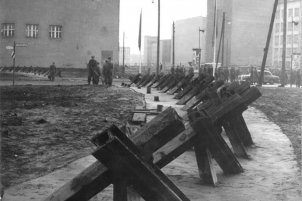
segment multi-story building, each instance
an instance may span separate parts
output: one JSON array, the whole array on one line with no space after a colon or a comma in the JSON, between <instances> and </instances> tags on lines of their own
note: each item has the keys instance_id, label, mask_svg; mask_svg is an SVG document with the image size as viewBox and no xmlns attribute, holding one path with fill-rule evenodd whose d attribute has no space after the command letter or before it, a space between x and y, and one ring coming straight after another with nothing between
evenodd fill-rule
<instances>
[{"instance_id":1,"label":"multi-story building","mask_svg":"<svg viewBox=\"0 0 302 201\"><path fill-rule=\"evenodd\" d=\"M119 60L119 14L120 0L42 0L0 0L0 24L1 28L0 59L0 66L7 66L12 65L11 51L14 41L26 45L26 47L17 47L15 54L16 66L48 66L54 61L58 67L74 67L76 68L85 67L92 55L99 61L103 62L110 55L117 64Z\"/></svg>"},{"instance_id":2,"label":"multi-story building","mask_svg":"<svg viewBox=\"0 0 302 201\"><path fill-rule=\"evenodd\" d=\"M153 67L156 66L157 58L157 37L155 36L144 36L144 55L143 64L149 67Z\"/></svg>"},{"instance_id":3,"label":"multi-story building","mask_svg":"<svg viewBox=\"0 0 302 201\"><path fill-rule=\"evenodd\" d=\"M171 64L171 40L169 39L165 39L167 40L161 40L160 43L160 63L162 64L163 68L163 69L170 68Z\"/></svg>"},{"instance_id":4,"label":"multi-story building","mask_svg":"<svg viewBox=\"0 0 302 201\"><path fill-rule=\"evenodd\" d=\"M142 64L144 66L151 69L151 71L156 71L157 59L157 37L155 36L145 36L144 39L144 58ZM169 39L167 40L161 40L160 43L160 55L159 61L163 68L170 67L171 63L171 40Z\"/></svg>"},{"instance_id":5,"label":"multi-story building","mask_svg":"<svg viewBox=\"0 0 302 201\"><path fill-rule=\"evenodd\" d=\"M126 65L130 65L131 62L130 57L130 47L120 47L119 52L119 64L122 65L123 65L123 58L124 60L124 64Z\"/></svg>"},{"instance_id":6,"label":"multi-story building","mask_svg":"<svg viewBox=\"0 0 302 201\"><path fill-rule=\"evenodd\" d=\"M193 49L201 49L201 58L200 58L201 63L205 63L205 36L207 32L206 30L206 18L201 16L175 21L175 65L182 65L189 66L188 62L198 63L199 59L196 59L198 55L196 55ZM200 37L200 45L199 42L199 35ZM198 31L202 29L204 31Z\"/></svg>"},{"instance_id":7,"label":"multi-story building","mask_svg":"<svg viewBox=\"0 0 302 201\"><path fill-rule=\"evenodd\" d=\"M214 33L214 15L215 11L214 0L208 0L207 3L208 10L207 14L206 43L206 62L210 63L215 60L217 63L217 58L222 26L223 13L225 13L225 24L224 41L221 46L218 62L228 66L261 66L270 22L274 3L274 0L217 0L216 31ZM271 53L269 52L266 65L271 65ZM214 42L216 45L215 58L214 58ZM214 35L216 38L215 42L214 41ZM224 50L222 53L222 46ZM222 60L222 54L224 59Z\"/></svg>"},{"instance_id":8,"label":"multi-story building","mask_svg":"<svg viewBox=\"0 0 302 201\"><path fill-rule=\"evenodd\" d=\"M292 67L294 69L301 68L302 60L301 54L302 52L302 20L301 22L302 16L302 2L299 0L288 0L287 9L287 20L286 24L287 28L286 35L286 59L285 66L288 71L291 66L291 58L293 58ZM274 67L281 70L282 64L283 39L283 27L284 23L283 19L284 7L284 3L282 0L278 5L275 18L274 29L272 37L272 62Z\"/></svg>"}]
</instances>

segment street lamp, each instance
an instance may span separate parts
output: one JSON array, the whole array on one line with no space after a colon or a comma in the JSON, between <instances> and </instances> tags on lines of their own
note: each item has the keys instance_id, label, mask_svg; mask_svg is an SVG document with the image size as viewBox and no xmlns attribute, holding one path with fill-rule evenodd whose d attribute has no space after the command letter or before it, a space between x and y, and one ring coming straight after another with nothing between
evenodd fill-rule
<instances>
[{"instance_id":1,"label":"street lamp","mask_svg":"<svg viewBox=\"0 0 302 201\"><path fill-rule=\"evenodd\" d=\"M199 29L199 71L201 66L200 65L201 57L201 53L200 40L200 32L204 33L206 31L204 29L200 29L200 26Z\"/></svg>"},{"instance_id":2,"label":"street lamp","mask_svg":"<svg viewBox=\"0 0 302 201\"><path fill-rule=\"evenodd\" d=\"M292 22L291 20L292 26L292 45L291 43L292 48L290 49L292 49L291 54L291 59L290 74L290 87L292 87L292 82L293 78L292 75L293 59L294 54L293 49L294 33L294 26L297 26L298 24L298 23L296 20L295 22L292 15Z\"/></svg>"},{"instance_id":3,"label":"street lamp","mask_svg":"<svg viewBox=\"0 0 302 201\"><path fill-rule=\"evenodd\" d=\"M160 0L158 0L158 28L157 43L157 63L156 70L156 74L159 75L159 59L160 43ZM154 3L154 0L152 0L152 3Z\"/></svg>"}]
</instances>

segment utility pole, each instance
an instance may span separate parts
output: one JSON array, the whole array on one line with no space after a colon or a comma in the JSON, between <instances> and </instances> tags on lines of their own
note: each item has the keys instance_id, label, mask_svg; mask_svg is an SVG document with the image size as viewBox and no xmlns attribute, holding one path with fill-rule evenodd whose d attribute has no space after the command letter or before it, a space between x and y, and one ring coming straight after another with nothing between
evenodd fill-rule
<instances>
[{"instance_id":1,"label":"utility pole","mask_svg":"<svg viewBox=\"0 0 302 201\"><path fill-rule=\"evenodd\" d=\"M200 32L203 32L203 34L205 30L201 29L200 28L199 26L199 69L200 71L201 63L201 53L200 40Z\"/></svg>"},{"instance_id":2,"label":"utility pole","mask_svg":"<svg viewBox=\"0 0 302 201\"><path fill-rule=\"evenodd\" d=\"M215 70L216 72L218 65L219 61L220 51L222 43L223 35L224 37L225 22L225 12L223 12L223 18L221 31L221 35L219 44L217 57L216 61Z\"/></svg>"},{"instance_id":3,"label":"utility pole","mask_svg":"<svg viewBox=\"0 0 302 201\"><path fill-rule=\"evenodd\" d=\"M123 69L125 69L125 42L124 44L125 36L125 32L123 32Z\"/></svg>"},{"instance_id":4,"label":"utility pole","mask_svg":"<svg viewBox=\"0 0 302 201\"><path fill-rule=\"evenodd\" d=\"M13 87L15 84L15 64L16 50L16 43L14 40L13 51Z\"/></svg>"},{"instance_id":5,"label":"utility pole","mask_svg":"<svg viewBox=\"0 0 302 201\"><path fill-rule=\"evenodd\" d=\"M175 23L173 20L173 24L172 27L173 25L172 32L172 67L175 67Z\"/></svg>"},{"instance_id":6,"label":"utility pole","mask_svg":"<svg viewBox=\"0 0 302 201\"><path fill-rule=\"evenodd\" d=\"M293 16L292 17L292 40L291 47L292 51L290 52L292 52L291 57L290 72L290 87L292 87L292 79L293 81L292 72L293 64L294 50L293 46L294 38L294 28L297 24L298 26L298 22L294 21Z\"/></svg>"},{"instance_id":7,"label":"utility pole","mask_svg":"<svg viewBox=\"0 0 302 201\"><path fill-rule=\"evenodd\" d=\"M156 71L156 75L159 75L159 61L160 57L159 59L160 55L160 0L158 0L158 27L157 42L157 62ZM153 2L154 4L154 1Z\"/></svg>"},{"instance_id":8,"label":"utility pole","mask_svg":"<svg viewBox=\"0 0 302 201\"><path fill-rule=\"evenodd\" d=\"M285 73L286 57L286 45L287 29L287 0L284 0L284 4L283 21L283 45L282 58L282 62L281 79L281 83L280 87L284 87L286 83L285 82L285 75L286 71Z\"/></svg>"},{"instance_id":9,"label":"utility pole","mask_svg":"<svg viewBox=\"0 0 302 201\"><path fill-rule=\"evenodd\" d=\"M267 56L269 48L270 41L273 28L275 16L278 4L278 0L275 0L275 1L274 5L271 19L270 23L269 30L267 38L266 45L264 49L264 54L261 67L261 71L260 76L258 82L258 86L262 86L264 74L264 71L266 63ZM284 50L284 41L283 42L283 52ZM285 25L286 27L286 23L284 23ZM286 47L286 42L285 45ZM282 38L284 39L284 37Z\"/></svg>"}]
</instances>

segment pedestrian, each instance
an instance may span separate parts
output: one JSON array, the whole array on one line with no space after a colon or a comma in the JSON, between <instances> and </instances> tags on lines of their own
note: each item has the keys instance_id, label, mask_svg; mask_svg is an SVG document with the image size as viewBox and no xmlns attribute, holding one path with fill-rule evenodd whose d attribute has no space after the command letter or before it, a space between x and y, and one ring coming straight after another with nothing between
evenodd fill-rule
<instances>
[{"instance_id":1,"label":"pedestrian","mask_svg":"<svg viewBox=\"0 0 302 201\"><path fill-rule=\"evenodd\" d=\"M51 66L50 64L48 79L49 78L50 81L54 81L55 80L56 70L55 62L53 62Z\"/></svg>"},{"instance_id":2,"label":"pedestrian","mask_svg":"<svg viewBox=\"0 0 302 201\"><path fill-rule=\"evenodd\" d=\"M87 63L88 73L88 84L89 86L91 82L95 73L95 69L97 69L97 61L95 60L95 56L91 56L91 58L88 64Z\"/></svg>"},{"instance_id":3,"label":"pedestrian","mask_svg":"<svg viewBox=\"0 0 302 201\"><path fill-rule=\"evenodd\" d=\"M105 61L105 63L103 67L103 73L105 81L105 84L108 86L112 86L112 82L113 64L111 62L111 57L107 57L109 58Z\"/></svg>"}]
</instances>

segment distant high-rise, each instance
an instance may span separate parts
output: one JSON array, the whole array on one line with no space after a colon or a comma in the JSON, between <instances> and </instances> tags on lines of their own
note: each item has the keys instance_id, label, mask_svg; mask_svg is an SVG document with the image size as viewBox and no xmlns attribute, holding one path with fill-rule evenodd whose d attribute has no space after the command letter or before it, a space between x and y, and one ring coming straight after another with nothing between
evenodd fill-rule
<instances>
[{"instance_id":1,"label":"distant high-rise","mask_svg":"<svg viewBox=\"0 0 302 201\"><path fill-rule=\"evenodd\" d=\"M223 12L225 12L226 19L225 22L225 34L223 46L224 48L224 60L222 63L222 53L220 50L220 56L218 62L228 66L261 66L266 41L274 3L274 0L217 0L217 31L214 35L214 14L215 11L214 0L207 0L208 11L207 16L206 62L210 63L217 60L218 47L221 34ZM216 59L213 58L214 52L213 47L215 34L216 36ZM271 54L269 53L266 65L271 65Z\"/></svg>"},{"instance_id":2,"label":"distant high-rise","mask_svg":"<svg viewBox=\"0 0 302 201\"><path fill-rule=\"evenodd\" d=\"M119 52L119 65L123 65L123 58L124 60L124 64L126 65L130 65L131 61L130 56L131 52L129 51L131 50L130 47L120 47Z\"/></svg>"},{"instance_id":3,"label":"distant high-rise","mask_svg":"<svg viewBox=\"0 0 302 201\"><path fill-rule=\"evenodd\" d=\"M146 66L146 69L150 68L152 72L156 70L157 54L157 37L155 36L145 36L144 39L144 53L143 66ZM164 65L163 66L163 68L168 67L170 67L171 63L171 40L169 39L165 39L167 40L161 40L160 43L160 64Z\"/></svg>"},{"instance_id":4,"label":"distant high-rise","mask_svg":"<svg viewBox=\"0 0 302 201\"><path fill-rule=\"evenodd\" d=\"M193 49L198 49L199 47L199 35L200 33L200 39L201 59L201 63L205 63L205 35L207 34L206 25L206 18L204 17L199 16L197 17L189 18L176 21L175 24L175 65L177 65L181 64L182 65L189 66L189 62L197 63L196 62L196 55L194 55ZM204 30L204 32L199 32L199 29Z\"/></svg>"},{"instance_id":5,"label":"distant high-rise","mask_svg":"<svg viewBox=\"0 0 302 201\"><path fill-rule=\"evenodd\" d=\"M293 69L301 68L302 60L302 55L301 57L302 49L302 0L288 0L287 11L287 22L286 57L286 70L290 70L292 51L293 48ZM280 70L282 66L283 34L283 10L284 6L283 1L280 1L277 9L274 26L274 31L273 31L271 47L272 47L272 62L274 67Z\"/></svg>"},{"instance_id":6,"label":"distant high-rise","mask_svg":"<svg viewBox=\"0 0 302 201\"><path fill-rule=\"evenodd\" d=\"M1 28L0 59L0 66L4 66L12 65L11 52L9 48L14 42L27 44L27 47L17 47L16 52L16 66L40 66L44 67L49 66L52 62L56 63L57 67L67 67L84 68L93 54L98 61L103 62L107 57L111 56L114 63L118 63L119 57L119 16L120 0L96 0L92 1L72 0L0 0L0 24Z\"/></svg>"}]
</instances>

